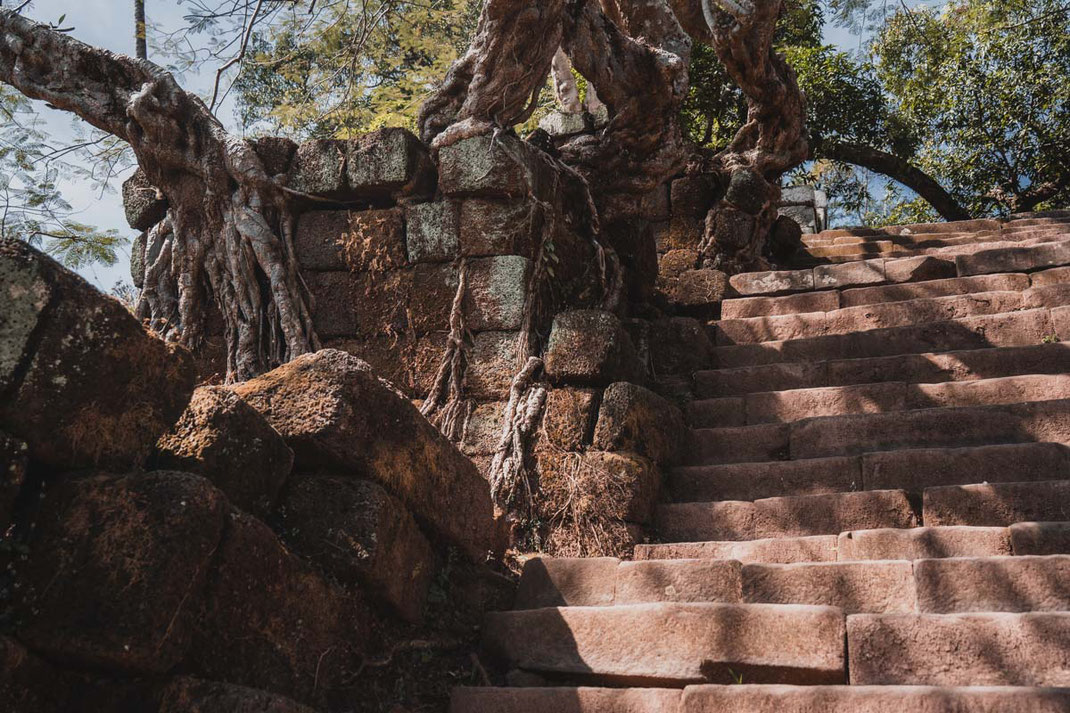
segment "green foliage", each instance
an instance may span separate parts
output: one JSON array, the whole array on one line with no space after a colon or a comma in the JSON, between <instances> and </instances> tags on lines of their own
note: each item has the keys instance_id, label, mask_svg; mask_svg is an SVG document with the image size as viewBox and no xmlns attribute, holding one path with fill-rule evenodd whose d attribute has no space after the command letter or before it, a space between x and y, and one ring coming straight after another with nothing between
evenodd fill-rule
<instances>
[{"instance_id":1,"label":"green foliage","mask_svg":"<svg viewBox=\"0 0 1070 713\"><path fill-rule=\"evenodd\" d=\"M37 247L41 247L69 267L76 268L93 263L114 264L118 258L117 250L127 242L116 230L102 231L74 219L75 212L59 191L57 181L64 176L85 177L85 171L62 160L69 149L53 149L47 144L39 126L39 121L28 101L13 91L0 85L0 237L22 239Z\"/></svg>"},{"instance_id":2,"label":"green foliage","mask_svg":"<svg viewBox=\"0 0 1070 713\"><path fill-rule=\"evenodd\" d=\"M925 8L898 12L890 18L873 44L877 75L901 115L924 140L917 153L920 167L943 180L971 212L980 215L1065 205L1070 198L1070 62L1070 6L1063 0L955 0L939 11ZM1031 189L1046 188L1043 200L1032 204Z\"/></svg>"}]
</instances>

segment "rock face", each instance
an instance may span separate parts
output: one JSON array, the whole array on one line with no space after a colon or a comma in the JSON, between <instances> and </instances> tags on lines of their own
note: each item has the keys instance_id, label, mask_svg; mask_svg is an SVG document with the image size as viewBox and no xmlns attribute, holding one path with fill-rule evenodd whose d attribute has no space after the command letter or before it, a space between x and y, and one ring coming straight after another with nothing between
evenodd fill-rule
<instances>
[{"instance_id":1,"label":"rock face","mask_svg":"<svg viewBox=\"0 0 1070 713\"><path fill-rule=\"evenodd\" d=\"M176 473L160 472L119 477L104 476L66 482L54 488L45 499L31 546L32 555L20 577L23 583L19 609L21 641L56 660L68 661L84 667L109 667L129 672L164 673L181 661L189 648L210 561L222 535L226 499L202 477Z\"/></svg>"},{"instance_id":2,"label":"rock face","mask_svg":"<svg viewBox=\"0 0 1070 713\"><path fill-rule=\"evenodd\" d=\"M280 434L272 428L262 416L232 391L222 387L203 387L195 391L189 406L173 429L160 439L155 462L158 468L186 471L204 476L223 492L233 504L254 514L265 515L272 510L278 492L291 470L293 455Z\"/></svg>"},{"instance_id":3,"label":"rock face","mask_svg":"<svg viewBox=\"0 0 1070 713\"><path fill-rule=\"evenodd\" d=\"M324 468L348 473L377 482L402 501L428 529L481 562L488 552L500 550L500 536L487 485L473 464L420 415L412 404L401 398L377 379L364 362L343 352L328 350L302 356L268 374L234 387L234 391L265 416L295 452L297 469Z\"/></svg>"},{"instance_id":4,"label":"rock face","mask_svg":"<svg viewBox=\"0 0 1070 713\"><path fill-rule=\"evenodd\" d=\"M125 470L146 458L156 440L177 420L192 393L196 376L193 359L184 349L165 343L151 334L117 301L105 296L48 257L19 241L0 241L0 289L6 306L0 316L0 427L28 443L32 457L49 466L68 468L103 466Z\"/></svg>"}]
</instances>

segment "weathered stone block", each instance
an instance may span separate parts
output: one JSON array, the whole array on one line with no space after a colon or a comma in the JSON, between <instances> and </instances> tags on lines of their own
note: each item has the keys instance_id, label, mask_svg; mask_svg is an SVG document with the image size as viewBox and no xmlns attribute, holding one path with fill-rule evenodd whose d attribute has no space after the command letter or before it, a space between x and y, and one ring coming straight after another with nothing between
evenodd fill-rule
<instances>
[{"instance_id":1,"label":"weathered stone block","mask_svg":"<svg viewBox=\"0 0 1070 713\"><path fill-rule=\"evenodd\" d=\"M453 263L420 263L415 266L413 277L413 299L410 311L412 328L420 335L432 331L447 331L450 326L451 311L459 287L459 270Z\"/></svg>"},{"instance_id":2,"label":"weathered stone block","mask_svg":"<svg viewBox=\"0 0 1070 713\"><path fill-rule=\"evenodd\" d=\"M534 203L527 201L511 201L471 199L461 203L459 242L461 255L472 257L503 255L519 255L530 258L534 256L535 229L541 229L538 211Z\"/></svg>"},{"instance_id":3,"label":"weathered stone block","mask_svg":"<svg viewBox=\"0 0 1070 713\"><path fill-rule=\"evenodd\" d=\"M5 307L0 313L0 389L7 392L0 404L0 427L27 442L33 458L48 465L71 468L99 465L125 469L142 461L158 438L177 420L192 393L196 377L194 360L187 350L154 337L119 302L104 295L48 257L18 241L4 241L0 243L0 293L5 297ZM28 352L30 333L34 334L35 353ZM46 321L40 321L46 306L51 306ZM16 373L21 383L13 383Z\"/></svg>"},{"instance_id":4,"label":"weathered stone block","mask_svg":"<svg viewBox=\"0 0 1070 713\"><path fill-rule=\"evenodd\" d=\"M522 365L518 361L518 351L519 333L515 332L488 331L476 334L468 351L468 364L466 374L467 394L473 398L481 400L492 400L501 399L507 396L512 382Z\"/></svg>"},{"instance_id":5,"label":"weathered stone block","mask_svg":"<svg viewBox=\"0 0 1070 713\"><path fill-rule=\"evenodd\" d=\"M235 509L227 515L226 534L215 555L213 571L187 663L188 670L198 676L271 691L306 701L341 685L349 673L359 666L368 641L368 613L363 602L332 584L284 548L272 531L258 520Z\"/></svg>"},{"instance_id":6,"label":"weathered stone block","mask_svg":"<svg viewBox=\"0 0 1070 713\"><path fill-rule=\"evenodd\" d=\"M721 302L728 287L728 275L720 271L711 269L694 269L682 272L678 277L669 279L658 279L658 289L670 303L682 307L713 307Z\"/></svg>"},{"instance_id":7,"label":"weathered stone block","mask_svg":"<svg viewBox=\"0 0 1070 713\"><path fill-rule=\"evenodd\" d=\"M127 221L133 230L145 231L162 221L166 215L168 207L168 201L158 189L151 184L143 171L139 167L133 175L122 184L122 194L124 209Z\"/></svg>"},{"instance_id":8,"label":"weathered stone block","mask_svg":"<svg viewBox=\"0 0 1070 713\"><path fill-rule=\"evenodd\" d=\"M263 162L265 170L269 176L275 176L284 175L288 173L298 148L297 144L291 140L283 137L266 136L256 139L254 143L254 150Z\"/></svg>"},{"instance_id":9,"label":"weathered stone block","mask_svg":"<svg viewBox=\"0 0 1070 713\"><path fill-rule=\"evenodd\" d=\"M15 501L25 480L29 461L28 454L29 450L27 444L0 431L0 538L10 524L14 511Z\"/></svg>"},{"instance_id":10,"label":"weathered stone block","mask_svg":"<svg viewBox=\"0 0 1070 713\"><path fill-rule=\"evenodd\" d=\"M418 338L415 343L411 360L414 388L414 392L417 397L423 397L430 393L435 378L439 370L449 342L449 333L444 331L436 331L424 335Z\"/></svg>"},{"instance_id":11,"label":"weathered stone block","mask_svg":"<svg viewBox=\"0 0 1070 713\"><path fill-rule=\"evenodd\" d=\"M705 222L703 218L683 216L674 215L668 223L656 223L652 228L656 249L660 254L672 250L697 250L703 238L705 227Z\"/></svg>"},{"instance_id":12,"label":"weathered stone block","mask_svg":"<svg viewBox=\"0 0 1070 713\"><path fill-rule=\"evenodd\" d=\"M413 287L414 275L412 270L395 270L386 272L306 272L303 276L315 300L313 322L317 332L321 338L402 334L409 328L408 311Z\"/></svg>"},{"instance_id":13,"label":"weathered stone block","mask_svg":"<svg viewBox=\"0 0 1070 713\"><path fill-rule=\"evenodd\" d=\"M769 191L769 184L755 171L748 169L740 169L732 172L725 199L750 215L758 215L774 197Z\"/></svg>"},{"instance_id":14,"label":"weathered stone block","mask_svg":"<svg viewBox=\"0 0 1070 713\"><path fill-rule=\"evenodd\" d=\"M294 245L301 269L328 271L381 271L406 266L405 228L401 209L358 211L312 211L304 213L298 221Z\"/></svg>"},{"instance_id":15,"label":"weathered stone block","mask_svg":"<svg viewBox=\"0 0 1070 713\"><path fill-rule=\"evenodd\" d=\"M670 190L671 212L674 217L691 218L698 218L703 220L718 198L720 191L716 178L712 175L704 175L700 174L682 177L672 181Z\"/></svg>"},{"instance_id":16,"label":"weathered stone block","mask_svg":"<svg viewBox=\"0 0 1070 713\"><path fill-rule=\"evenodd\" d=\"M650 361L653 372L660 375L685 375L689 378L694 372L710 367L714 347L703 324L696 319L681 317L653 320L649 328Z\"/></svg>"},{"instance_id":17,"label":"weathered stone block","mask_svg":"<svg viewBox=\"0 0 1070 713\"><path fill-rule=\"evenodd\" d=\"M258 412L227 388L208 386L196 390L185 412L173 428L157 444L156 467L193 473L205 477L223 492L235 506L261 516L270 514L280 488L289 474L294 456L283 439Z\"/></svg>"},{"instance_id":18,"label":"weathered stone block","mask_svg":"<svg viewBox=\"0 0 1070 713\"><path fill-rule=\"evenodd\" d=\"M324 348L344 351L368 363L379 377L389 382L393 387L410 396L415 393L413 363L416 341L409 335L382 335L384 336L353 338L341 338L324 341Z\"/></svg>"},{"instance_id":19,"label":"weathered stone block","mask_svg":"<svg viewBox=\"0 0 1070 713\"><path fill-rule=\"evenodd\" d=\"M614 557L584 558L533 557L524 563L513 609L522 610L562 606L609 606L613 604L620 560Z\"/></svg>"},{"instance_id":20,"label":"weathered stone block","mask_svg":"<svg viewBox=\"0 0 1070 713\"><path fill-rule=\"evenodd\" d=\"M548 395L542 423L542 433L549 443L565 451L577 451L590 442L597 413L598 400L601 395L600 390L565 387L551 390Z\"/></svg>"},{"instance_id":21,"label":"weathered stone block","mask_svg":"<svg viewBox=\"0 0 1070 713\"><path fill-rule=\"evenodd\" d=\"M554 320L546 351L546 373L556 383L598 384L632 380L641 377L642 368L637 358L631 339L618 318L612 313L594 310L577 310L558 314Z\"/></svg>"},{"instance_id":22,"label":"weathered stone block","mask_svg":"<svg viewBox=\"0 0 1070 713\"><path fill-rule=\"evenodd\" d=\"M648 389L625 382L611 384L604 392L594 433L593 444L595 448L605 451L630 451L643 455L660 464L670 465L678 461L687 429L681 412L678 407Z\"/></svg>"},{"instance_id":23,"label":"weathered stone block","mask_svg":"<svg viewBox=\"0 0 1070 713\"><path fill-rule=\"evenodd\" d=\"M671 280L678 278L685 273L696 268L699 258L699 251L692 249L672 249L659 256L658 272L659 276L658 286L666 284Z\"/></svg>"},{"instance_id":24,"label":"weathered stone block","mask_svg":"<svg viewBox=\"0 0 1070 713\"><path fill-rule=\"evenodd\" d=\"M435 571L435 556L430 545L402 503L373 482L361 479L329 476L298 475L287 488L280 509L284 540L299 555L311 561L344 585L362 585L377 595L407 621L417 622L421 619L428 589Z\"/></svg>"},{"instance_id":25,"label":"weathered stone block","mask_svg":"<svg viewBox=\"0 0 1070 713\"><path fill-rule=\"evenodd\" d=\"M671 212L671 205L670 201L671 189L670 184L663 184L642 196L639 205L639 214L644 218L651 221L663 221L669 219Z\"/></svg>"},{"instance_id":26,"label":"weathered stone block","mask_svg":"<svg viewBox=\"0 0 1070 713\"><path fill-rule=\"evenodd\" d=\"M407 235L407 248L409 261L413 263L426 262L445 262L455 259L459 252L459 232L460 210L457 204L451 201L415 204L406 207Z\"/></svg>"},{"instance_id":27,"label":"weathered stone block","mask_svg":"<svg viewBox=\"0 0 1070 713\"><path fill-rule=\"evenodd\" d=\"M477 405L473 410L465 427L464 438L461 448L463 452L470 456L487 456L495 454L502 435L502 430L507 404L505 400Z\"/></svg>"},{"instance_id":28,"label":"weathered stone block","mask_svg":"<svg viewBox=\"0 0 1070 713\"><path fill-rule=\"evenodd\" d=\"M477 561L500 548L499 532L486 482L472 464L408 402L384 386L361 360L333 349L304 355L272 372L232 388L250 404L261 412L294 450L297 468L305 470L321 467L337 468L377 482L402 501L428 530L465 550Z\"/></svg>"},{"instance_id":29,"label":"weathered stone block","mask_svg":"<svg viewBox=\"0 0 1070 713\"><path fill-rule=\"evenodd\" d=\"M652 519L660 491L661 479L658 471L648 459L632 454L591 451L584 453L560 453L542 451L538 459L540 495L536 499L536 507L544 519L550 520L564 512L575 521L589 521L608 520L645 525Z\"/></svg>"},{"instance_id":30,"label":"weathered stone block","mask_svg":"<svg viewBox=\"0 0 1070 713\"><path fill-rule=\"evenodd\" d=\"M346 142L339 140L322 139L305 142L298 147L291 166L287 185L292 189L304 193L323 196L340 196L345 193L347 188L346 165Z\"/></svg>"},{"instance_id":31,"label":"weathered stone block","mask_svg":"<svg viewBox=\"0 0 1070 713\"><path fill-rule=\"evenodd\" d=\"M518 198L528 196L531 192L540 197L552 183L554 168L550 159L534 147L515 137L507 136L478 136L462 140L442 148L439 155L440 187L443 193L449 196L494 197Z\"/></svg>"},{"instance_id":32,"label":"weathered stone block","mask_svg":"<svg viewBox=\"0 0 1070 713\"><path fill-rule=\"evenodd\" d=\"M427 149L414 134L403 128L384 128L360 136L348 142L347 172L350 188L359 196L376 197L382 195L419 195L433 193L436 178L434 166Z\"/></svg>"},{"instance_id":33,"label":"weathered stone block","mask_svg":"<svg viewBox=\"0 0 1070 713\"><path fill-rule=\"evenodd\" d=\"M31 544L31 553L22 578L20 639L36 651L83 666L104 667L133 672L164 673L184 658L190 643L209 564L219 542L224 524L225 498L203 478L182 473L156 472L150 474L68 481L54 488L45 498Z\"/></svg>"},{"instance_id":34,"label":"weathered stone block","mask_svg":"<svg viewBox=\"0 0 1070 713\"><path fill-rule=\"evenodd\" d=\"M532 267L531 261L521 256L506 255L472 260L468 264L464 306L467 327L475 331L500 330L519 330L523 325L528 283Z\"/></svg>"}]
</instances>

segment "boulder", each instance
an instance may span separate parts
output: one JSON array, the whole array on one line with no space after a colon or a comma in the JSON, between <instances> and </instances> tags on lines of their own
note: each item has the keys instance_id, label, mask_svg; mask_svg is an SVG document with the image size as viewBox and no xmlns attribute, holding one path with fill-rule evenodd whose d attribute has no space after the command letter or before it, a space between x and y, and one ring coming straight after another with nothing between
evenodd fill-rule
<instances>
[{"instance_id":1,"label":"boulder","mask_svg":"<svg viewBox=\"0 0 1070 713\"><path fill-rule=\"evenodd\" d=\"M185 676L173 678L163 689L157 713L316 713L311 709L282 696L263 691L221 682L205 681Z\"/></svg>"},{"instance_id":2,"label":"boulder","mask_svg":"<svg viewBox=\"0 0 1070 713\"><path fill-rule=\"evenodd\" d=\"M604 392L594 433L593 445L597 450L612 451L631 451L647 457L658 464L669 465L676 463L680 458L687 429L682 413L678 407L650 390L627 382L619 382L611 385Z\"/></svg>"},{"instance_id":3,"label":"boulder","mask_svg":"<svg viewBox=\"0 0 1070 713\"><path fill-rule=\"evenodd\" d=\"M368 648L368 611L361 599L335 585L287 550L267 526L247 514L233 509L227 516L225 536L216 553L213 570L185 669L197 676L270 691L307 702L338 687L361 665L362 655Z\"/></svg>"},{"instance_id":4,"label":"boulder","mask_svg":"<svg viewBox=\"0 0 1070 713\"><path fill-rule=\"evenodd\" d=\"M158 468L185 471L205 477L224 493L234 505L262 517L272 511L278 492L292 469L293 455L281 435L272 428L262 415L227 388L207 385L196 390L188 407L173 429L158 441L155 463Z\"/></svg>"},{"instance_id":5,"label":"boulder","mask_svg":"<svg viewBox=\"0 0 1070 713\"><path fill-rule=\"evenodd\" d=\"M374 210L355 212L332 210L306 212L299 218L295 238L295 249L300 267L305 270L348 271L372 270L377 271L406 267L405 229L402 210L396 209Z\"/></svg>"},{"instance_id":6,"label":"boulder","mask_svg":"<svg viewBox=\"0 0 1070 713\"><path fill-rule=\"evenodd\" d=\"M233 388L247 402L262 413L295 452L297 468L307 470L319 467L344 471L377 482L400 499L431 532L456 545L480 562L488 551L499 550L499 532L487 484L473 465L407 401L379 382L365 362L340 351L326 350L301 356L287 365Z\"/></svg>"},{"instance_id":7,"label":"boulder","mask_svg":"<svg viewBox=\"0 0 1070 713\"><path fill-rule=\"evenodd\" d=\"M0 537L1 539L13 519L15 502L25 480L29 461L27 444L0 431Z\"/></svg>"},{"instance_id":8,"label":"boulder","mask_svg":"<svg viewBox=\"0 0 1070 713\"><path fill-rule=\"evenodd\" d=\"M177 420L188 402L196 381L196 364L187 350L164 342L145 329L121 303L96 291L91 285L40 252L17 240L0 241L0 294L4 294L5 304L0 320L0 428L28 443L33 459L58 468L77 468L98 465L124 470L142 462L160 436Z\"/></svg>"},{"instance_id":9,"label":"boulder","mask_svg":"<svg viewBox=\"0 0 1070 713\"><path fill-rule=\"evenodd\" d=\"M286 490L280 506L280 518L284 539L294 552L312 562L343 585L362 585L377 595L406 620L417 623L421 618L428 589L435 572L435 556L430 545L403 504L375 483L363 479L302 474L295 477Z\"/></svg>"},{"instance_id":10,"label":"boulder","mask_svg":"<svg viewBox=\"0 0 1070 713\"><path fill-rule=\"evenodd\" d=\"M168 208L168 201L158 189L151 184L143 171L139 168L122 185L122 197L126 218L131 228L140 231L146 231L164 219Z\"/></svg>"},{"instance_id":11,"label":"boulder","mask_svg":"<svg viewBox=\"0 0 1070 713\"><path fill-rule=\"evenodd\" d=\"M556 383L573 383L583 385L596 385L639 378L643 372L630 337L619 319L610 312L594 310L577 310L558 314L554 319L546 350L545 365L547 375Z\"/></svg>"},{"instance_id":12,"label":"boulder","mask_svg":"<svg viewBox=\"0 0 1070 713\"><path fill-rule=\"evenodd\" d=\"M382 196L398 197L433 193L436 181L435 169L428 150L415 135L403 128L384 128L360 136L349 141L347 168L349 186L358 196L374 198Z\"/></svg>"},{"instance_id":13,"label":"boulder","mask_svg":"<svg viewBox=\"0 0 1070 713\"><path fill-rule=\"evenodd\" d=\"M17 636L36 652L83 667L103 667L136 673L163 673L182 661L189 647L210 563L222 536L226 499L207 480L193 475L170 472L155 472L143 475L101 476L63 482L49 491L38 516L26 564L18 574L23 583L19 597Z\"/></svg>"}]
</instances>

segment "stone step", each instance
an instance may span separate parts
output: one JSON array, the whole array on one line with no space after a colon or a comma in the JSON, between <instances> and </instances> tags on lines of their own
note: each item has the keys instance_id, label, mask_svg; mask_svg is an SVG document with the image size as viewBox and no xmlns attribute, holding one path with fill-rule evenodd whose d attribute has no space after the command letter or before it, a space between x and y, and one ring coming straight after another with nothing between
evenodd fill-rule
<instances>
[{"instance_id":1,"label":"stone step","mask_svg":"<svg viewBox=\"0 0 1070 713\"><path fill-rule=\"evenodd\" d=\"M456 687L451 692L450 713L681 713L679 706L683 691L665 688L613 688L567 687L510 688L478 687Z\"/></svg>"},{"instance_id":2,"label":"stone step","mask_svg":"<svg viewBox=\"0 0 1070 713\"><path fill-rule=\"evenodd\" d=\"M1070 480L1055 481L995 483L928 488L923 493L923 521L928 526L968 525L973 526L1006 526L1027 522L1070 522Z\"/></svg>"},{"instance_id":3,"label":"stone step","mask_svg":"<svg viewBox=\"0 0 1070 713\"><path fill-rule=\"evenodd\" d=\"M703 502L723 500L754 500L778 496L827 494L867 490L902 490L918 494L931 487L998 482L1044 481L1061 478L1070 472L1070 449L1062 443L1037 443L1005 444L960 448L908 449L866 453L854 456L675 468L668 473L668 498L675 502Z\"/></svg>"},{"instance_id":4,"label":"stone step","mask_svg":"<svg viewBox=\"0 0 1070 713\"><path fill-rule=\"evenodd\" d=\"M857 561L847 562L780 564L749 564L742 567L742 588L743 601L749 603L822 605L839 607L847 613L907 613L916 611L915 581L912 562L906 561Z\"/></svg>"},{"instance_id":5,"label":"stone step","mask_svg":"<svg viewBox=\"0 0 1070 713\"><path fill-rule=\"evenodd\" d=\"M928 254L932 251L943 248L965 248L993 243L1008 244L1031 240L1058 240L1068 232L1061 228L1036 228L1011 232L976 234L949 234L945 237L935 237L931 235L922 235L903 238L888 238L864 240L857 242L841 242L836 238L833 243L807 244L803 252L816 258L844 258L865 259L877 257L901 257Z\"/></svg>"},{"instance_id":6,"label":"stone step","mask_svg":"<svg viewBox=\"0 0 1070 713\"><path fill-rule=\"evenodd\" d=\"M782 362L814 362L952 351L975 350L988 348L1037 345L1054 340L1070 339L1070 324L1062 324L1066 335L1058 333L1051 309L1041 308L969 317L945 321L780 341L716 347L712 350L712 364L715 369L734 368Z\"/></svg>"},{"instance_id":7,"label":"stone step","mask_svg":"<svg viewBox=\"0 0 1070 713\"><path fill-rule=\"evenodd\" d=\"M1014 555L1041 555L1070 554L1070 522L1054 522L1021 522L1011 525L1008 529Z\"/></svg>"},{"instance_id":8,"label":"stone step","mask_svg":"<svg viewBox=\"0 0 1070 713\"><path fill-rule=\"evenodd\" d=\"M690 432L683 466L693 466L819 459L896 450L947 449L1023 443L1070 443L1070 398L1049 401L958 407L947 407L811 418L786 424L768 424L728 428L696 429Z\"/></svg>"},{"instance_id":9,"label":"stone step","mask_svg":"<svg viewBox=\"0 0 1070 713\"><path fill-rule=\"evenodd\" d=\"M636 560L704 559L735 560L745 564L753 563L788 564L803 562L822 562L835 561L837 553L837 535L773 538L745 541L714 541L647 544L636 545L634 555Z\"/></svg>"},{"instance_id":10,"label":"stone step","mask_svg":"<svg viewBox=\"0 0 1070 713\"><path fill-rule=\"evenodd\" d=\"M1070 611L1070 555L1026 556L930 559L915 561L913 569L918 612L944 614L974 612ZM744 595L746 601L753 601L745 595L749 575L744 567ZM875 608L869 613L879 613Z\"/></svg>"},{"instance_id":11,"label":"stone step","mask_svg":"<svg viewBox=\"0 0 1070 713\"><path fill-rule=\"evenodd\" d=\"M1041 613L894 614L857 614L849 616L847 624L850 678L853 685L1016 686L1070 686L1070 612L1045 612Z\"/></svg>"},{"instance_id":12,"label":"stone step","mask_svg":"<svg viewBox=\"0 0 1070 713\"><path fill-rule=\"evenodd\" d=\"M1070 235L1063 231L1045 231L1018 235L1008 235L1004 234L976 238L942 246L910 248L898 247L884 248L883 252L869 251L855 247L853 251L843 250L833 254L821 257L812 256L804 250L800 258L796 258L798 264L807 259L820 263L833 264L846 264L875 259L904 259L928 256L951 261L960 256L968 256L983 252L1008 250L1045 245L1055 245L1067 240ZM1057 262L1044 264L1061 264Z\"/></svg>"},{"instance_id":13,"label":"stone step","mask_svg":"<svg viewBox=\"0 0 1070 713\"><path fill-rule=\"evenodd\" d=\"M955 277L957 273L954 260L929 256L862 260L849 259L843 264L818 264L801 269L745 273L733 276L729 280L729 296L734 297L777 296L816 290L839 289L871 285L912 282Z\"/></svg>"},{"instance_id":14,"label":"stone step","mask_svg":"<svg viewBox=\"0 0 1070 713\"><path fill-rule=\"evenodd\" d=\"M658 603L604 607L563 607L488 613L483 624L483 646L492 657L514 668L575 683L675 686L698 682L731 683L740 676L753 683L831 684L845 682L844 612L830 606L697 603Z\"/></svg>"},{"instance_id":15,"label":"stone step","mask_svg":"<svg viewBox=\"0 0 1070 713\"><path fill-rule=\"evenodd\" d=\"M751 393L901 381L914 384L961 382L1020 375L1041 374L1060 374L1070 372L1070 343L1046 343L1026 346L958 350L940 353L909 354L885 357L852 358L805 362L787 362L695 372L694 383L696 396L705 399L744 395Z\"/></svg>"},{"instance_id":16,"label":"stone step","mask_svg":"<svg viewBox=\"0 0 1070 713\"><path fill-rule=\"evenodd\" d=\"M684 691L678 708L667 707L660 710L665 713L1064 713L1070 709L1070 688L1002 687L861 686L780 686L750 685L710 686L689 686ZM602 711L614 713L648 713L649 708L584 708L566 707L552 711L548 708L518 708L509 710L537 713L570 713ZM498 713L506 709L488 708L485 713ZM470 708L454 713L468 713L477 709Z\"/></svg>"},{"instance_id":17,"label":"stone step","mask_svg":"<svg viewBox=\"0 0 1070 713\"><path fill-rule=\"evenodd\" d=\"M1031 272L1051 267L1070 264L1070 242L1045 243L1029 246L1011 246L977 252L971 255L960 255L955 258L956 268L960 276L1010 272Z\"/></svg>"},{"instance_id":18,"label":"stone step","mask_svg":"<svg viewBox=\"0 0 1070 713\"><path fill-rule=\"evenodd\" d=\"M753 501L729 501L698 503L668 503L659 505L656 514L656 525L661 540L668 542L733 541L836 535L844 531L886 528L912 528L920 524L905 491L863 491L820 495L775 497Z\"/></svg>"},{"instance_id":19,"label":"stone step","mask_svg":"<svg viewBox=\"0 0 1070 713\"><path fill-rule=\"evenodd\" d=\"M1032 374L962 382L951 382L939 384L914 384L894 382L762 392L718 399L692 401L687 407L688 421L693 428L715 428L790 422L815 417L889 412L941 407L996 405L1070 398L1070 374Z\"/></svg>"},{"instance_id":20,"label":"stone step","mask_svg":"<svg viewBox=\"0 0 1070 713\"><path fill-rule=\"evenodd\" d=\"M842 335L870 330L909 326L1040 308L1058 308L1070 303L1070 285L1023 290L990 292L882 303L843 308L832 311L740 319L724 319L711 325L710 329L716 347L803 339L832 335Z\"/></svg>"},{"instance_id":21,"label":"stone step","mask_svg":"<svg viewBox=\"0 0 1070 713\"><path fill-rule=\"evenodd\" d=\"M1007 527L974 527L953 526L949 527L924 527L909 529L884 528L840 533L837 544L837 557L839 561L876 560L915 560L954 557L995 557L1013 554L1011 533Z\"/></svg>"}]
</instances>

